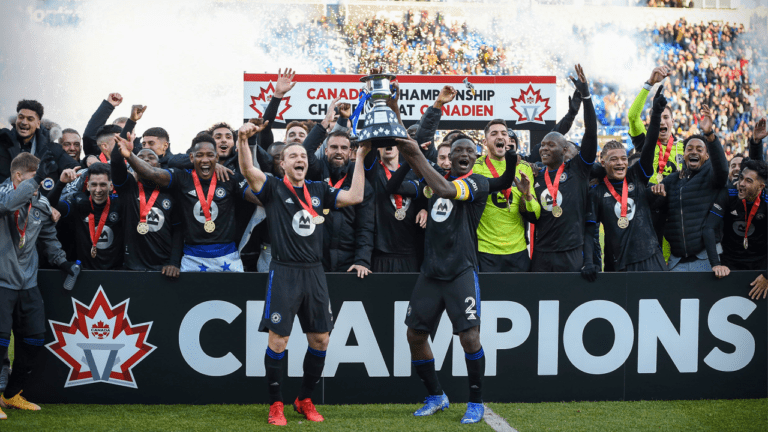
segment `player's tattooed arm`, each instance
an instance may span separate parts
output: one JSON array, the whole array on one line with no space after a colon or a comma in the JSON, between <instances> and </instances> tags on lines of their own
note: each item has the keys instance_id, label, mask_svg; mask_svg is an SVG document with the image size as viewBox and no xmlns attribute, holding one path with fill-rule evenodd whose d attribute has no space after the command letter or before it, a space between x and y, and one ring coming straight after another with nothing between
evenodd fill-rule
<instances>
[{"instance_id":1,"label":"player's tattooed arm","mask_svg":"<svg viewBox=\"0 0 768 432\"><path fill-rule=\"evenodd\" d=\"M120 152L138 175L139 177L152 182L159 186L164 187L169 185L171 180L171 174L166 170L153 167L137 157L133 152L133 142L121 137L117 137L118 141L116 145L120 147Z\"/></svg>"}]
</instances>

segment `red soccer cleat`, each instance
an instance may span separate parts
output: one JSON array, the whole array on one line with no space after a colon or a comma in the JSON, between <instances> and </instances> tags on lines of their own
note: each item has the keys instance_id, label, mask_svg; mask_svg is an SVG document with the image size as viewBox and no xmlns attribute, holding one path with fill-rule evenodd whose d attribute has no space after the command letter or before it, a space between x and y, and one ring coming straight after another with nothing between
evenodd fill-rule
<instances>
[{"instance_id":1,"label":"red soccer cleat","mask_svg":"<svg viewBox=\"0 0 768 432\"><path fill-rule=\"evenodd\" d=\"M318 413L313 403L309 397L301 401L297 398L294 402L294 409L299 413L305 416L309 421L320 422L324 421L324 417Z\"/></svg>"},{"instance_id":2,"label":"red soccer cleat","mask_svg":"<svg viewBox=\"0 0 768 432\"><path fill-rule=\"evenodd\" d=\"M283 426L287 424L287 421L284 414L284 406L283 402L274 402L270 407L268 419L268 423L274 425Z\"/></svg>"}]
</instances>

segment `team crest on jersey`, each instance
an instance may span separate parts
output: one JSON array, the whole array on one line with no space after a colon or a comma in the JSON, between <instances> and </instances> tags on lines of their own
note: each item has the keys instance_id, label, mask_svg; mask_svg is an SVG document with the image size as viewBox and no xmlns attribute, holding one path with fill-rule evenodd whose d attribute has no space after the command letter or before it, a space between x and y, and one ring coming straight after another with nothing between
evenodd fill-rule
<instances>
[{"instance_id":1,"label":"team crest on jersey","mask_svg":"<svg viewBox=\"0 0 768 432\"><path fill-rule=\"evenodd\" d=\"M280 313L276 312L275 312L271 314L270 318L272 323L277 324L281 322L282 318Z\"/></svg>"},{"instance_id":2,"label":"team crest on jersey","mask_svg":"<svg viewBox=\"0 0 768 432\"><path fill-rule=\"evenodd\" d=\"M157 348L146 342L153 322L133 325L128 316L129 298L113 307L110 303L102 287L100 287L88 306L72 298L74 312L69 323L49 321L55 340L45 346L71 369L63 387L102 383L138 388L132 372L133 368Z\"/></svg>"},{"instance_id":3,"label":"team crest on jersey","mask_svg":"<svg viewBox=\"0 0 768 432\"><path fill-rule=\"evenodd\" d=\"M33 209L32 214L32 215L34 218L39 220L40 218L40 211L37 209Z\"/></svg>"},{"instance_id":4,"label":"team crest on jersey","mask_svg":"<svg viewBox=\"0 0 768 432\"><path fill-rule=\"evenodd\" d=\"M433 220L437 222L442 222L446 220L450 215L454 206L453 202L451 200L443 198L438 198L435 202L432 208L431 215Z\"/></svg>"},{"instance_id":5,"label":"team crest on jersey","mask_svg":"<svg viewBox=\"0 0 768 432\"><path fill-rule=\"evenodd\" d=\"M765 215L762 213L758 213L755 215L755 219L760 220L762 220L763 219Z\"/></svg>"},{"instance_id":6,"label":"team crest on jersey","mask_svg":"<svg viewBox=\"0 0 768 432\"><path fill-rule=\"evenodd\" d=\"M115 212L111 212L108 217L109 221L114 223L115 222L118 220L118 214Z\"/></svg>"},{"instance_id":7,"label":"team crest on jersey","mask_svg":"<svg viewBox=\"0 0 768 432\"><path fill-rule=\"evenodd\" d=\"M560 177L560 182L563 182L567 180L568 178L568 176L566 172L563 172Z\"/></svg>"},{"instance_id":8,"label":"team crest on jersey","mask_svg":"<svg viewBox=\"0 0 768 432\"><path fill-rule=\"evenodd\" d=\"M628 192L630 192L634 191L635 187L634 183L629 183L628 186Z\"/></svg>"},{"instance_id":9,"label":"team crest on jersey","mask_svg":"<svg viewBox=\"0 0 768 432\"><path fill-rule=\"evenodd\" d=\"M169 210L171 207L171 201L168 199L164 199L162 202L162 206L165 210Z\"/></svg>"},{"instance_id":10,"label":"team crest on jersey","mask_svg":"<svg viewBox=\"0 0 768 432\"><path fill-rule=\"evenodd\" d=\"M224 188L218 187L215 192L215 196L218 198L223 198L226 194L226 192Z\"/></svg>"},{"instance_id":11,"label":"team crest on jersey","mask_svg":"<svg viewBox=\"0 0 768 432\"><path fill-rule=\"evenodd\" d=\"M306 210L302 209L295 213L292 222L292 227L295 232L299 235L303 237L309 236L313 234L316 226L312 221L312 216Z\"/></svg>"},{"instance_id":12,"label":"team crest on jersey","mask_svg":"<svg viewBox=\"0 0 768 432\"><path fill-rule=\"evenodd\" d=\"M320 199L317 197L312 197L311 199L313 208L314 207L319 207L320 205Z\"/></svg>"},{"instance_id":13,"label":"team crest on jersey","mask_svg":"<svg viewBox=\"0 0 768 432\"><path fill-rule=\"evenodd\" d=\"M50 178L45 178L41 184L41 186L44 190L49 191L53 189L54 185L54 180Z\"/></svg>"},{"instance_id":14,"label":"team crest on jersey","mask_svg":"<svg viewBox=\"0 0 768 432\"><path fill-rule=\"evenodd\" d=\"M682 166L684 161L684 159L683 154L680 154L678 153L675 158L676 161L678 166Z\"/></svg>"}]
</instances>

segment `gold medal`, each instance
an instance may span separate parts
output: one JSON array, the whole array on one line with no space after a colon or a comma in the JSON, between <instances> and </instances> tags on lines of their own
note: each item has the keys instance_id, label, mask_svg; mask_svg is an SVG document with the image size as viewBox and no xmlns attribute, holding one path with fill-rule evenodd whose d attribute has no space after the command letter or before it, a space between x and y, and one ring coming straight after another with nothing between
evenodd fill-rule
<instances>
[{"instance_id":1,"label":"gold medal","mask_svg":"<svg viewBox=\"0 0 768 432\"><path fill-rule=\"evenodd\" d=\"M744 248L744 249L748 249L748 240L745 236L743 244Z\"/></svg>"},{"instance_id":2,"label":"gold medal","mask_svg":"<svg viewBox=\"0 0 768 432\"><path fill-rule=\"evenodd\" d=\"M324 217L319 215L313 217L312 222L316 225L318 225L324 223Z\"/></svg>"},{"instance_id":3,"label":"gold medal","mask_svg":"<svg viewBox=\"0 0 768 432\"><path fill-rule=\"evenodd\" d=\"M557 218L561 217L563 213L563 211L561 207L557 206L553 206L552 213L553 216Z\"/></svg>"},{"instance_id":4,"label":"gold medal","mask_svg":"<svg viewBox=\"0 0 768 432\"><path fill-rule=\"evenodd\" d=\"M428 186L426 186L423 191L424 195L427 199L431 198L433 196L433 192L431 188Z\"/></svg>"},{"instance_id":5,"label":"gold medal","mask_svg":"<svg viewBox=\"0 0 768 432\"><path fill-rule=\"evenodd\" d=\"M626 229L629 225L629 221L627 217L619 217L617 224L618 224L619 228L624 229Z\"/></svg>"},{"instance_id":6,"label":"gold medal","mask_svg":"<svg viewBox=\"0 0 768 432\"><path fill-rule=\"evenodd\" d=\"M323 212L323 214L328 215L330 213L330 209L324 209Z\"/></svg>"},{"instance_id":7,"label":"gold medal","mask_svg":"<svg viewBox=\"0 0 768 432\"><path fill-rule=\"evenodd\" d=\"M21 249L23 248L26 242L26 238L25 235L21 235L23 236L20 236L19 247Z\"/></svg>"},{"instance_id":8,"label":"gold medal","mask_svg":"<svg viewBox=\"0 0 768 432\"><path fill-rule=\"evenodd\" d=\"M96 258L97 254L97 249L95 245L91 247L91 256L92 258Z\"/></svg>"},{"instance_id":9,"label":"gold medal","mask_svg":"<svg viewBox=\"0 0 768 432\"><path fill-rule=\"evenodd\" d=\"M395 211L395 218L398 220L402 220L405 218L406 214L406 212L404 208L400 208Z\"/></svg>"},{"instance_id":10,"label":"gold medal","mask_svg":"<svg viewBox=\"0 0 768 432\"><path fill-rule=\"evenodd\" d=\"M657 173L656 177L657 183L661 183L663 179L664 178L662 173Z\"/></svg>"},{"instance_id":11,"label":"gold medal","mask_svg":"<svg viewBox=\"0 0 768 432\"><path fill-rule=\"evenodd\" d=\"M141 235L145 235L149 232L149 228L148 224L144 222L140 222L137 227L137 232Z\"/></svg>"},{"instance_id":12,"label":"gold medal","mask_svg":"<svg viewBox=\"0 0 768 432\"><path fill-rule=\"evenodd\" d=\"M204 223L204 230L208 233L210 233L214 232L215 228L215 224L213 221L209 220Z\"/></svg>"}]
</instances>

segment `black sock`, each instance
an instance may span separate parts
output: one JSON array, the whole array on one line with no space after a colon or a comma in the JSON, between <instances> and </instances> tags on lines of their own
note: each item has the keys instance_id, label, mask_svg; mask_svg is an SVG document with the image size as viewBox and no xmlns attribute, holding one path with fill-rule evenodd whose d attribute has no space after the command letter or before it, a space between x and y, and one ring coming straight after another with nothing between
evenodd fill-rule
<instances>
[{"instance_id":1,"label":"black sock","mask_svg":"<svg viewBox=\"0 0 768 432\"><path fill-rule=\"evenodd\" d=\"M485 359L482 347L477 353L465 353L465 358L467 367L470 391L469 394L469 402L476 403L482 403L482 380L485 370Z\"/></svg>"},{"instance_id":2,"label":"black sock","mask_svg":"<svg viewBox=\"0 0 768 432\"><path fill-rule=\"evenodd\" d=\"M315 350L308 346L303 365L304 374L301 388L298 395L299 400L310 398L315 387L321 378L325 363L326 351Z\"/></svg>"},{"instance_id":3,"label":"black sock","mask_svg":"<svg viewBox=\"0 0 768 432\"><path fill-rule=\"evenodd\" d=\"M283 372L285 361L285 352L277 353L273 351L268 347L266 351L265 358L266 375L270 401L270 405L276 402L283 402L281 390L281 385L283 377Z\"/></svg>"},{"instance_id":4,"label":"black sock","mask_svg":"<svg viewBox=\"0 0 768 432\"><path fill-rule=\"evenodd\" d=\"M15 340L15 358L13 364L13 372L10 377L8 384L3 394L6 399L10 399L20 393L23 389L28 378L35 368L37 362L41 357L42 348L44 343L44 336L42 334Z\"/></svg>"},{"instance_id":5,"label":"black sock","mask_svg":"<svg viewBox=\"0 0 768 432\"><path fill-rule=\"evenodd\" d=\"M412 364L413 364L419 377L425 385L430 395L442 395L443 391L440 384L436 373L434 360L435 359L421 360L412 360Z\"/></svg>"}]
</instances>

